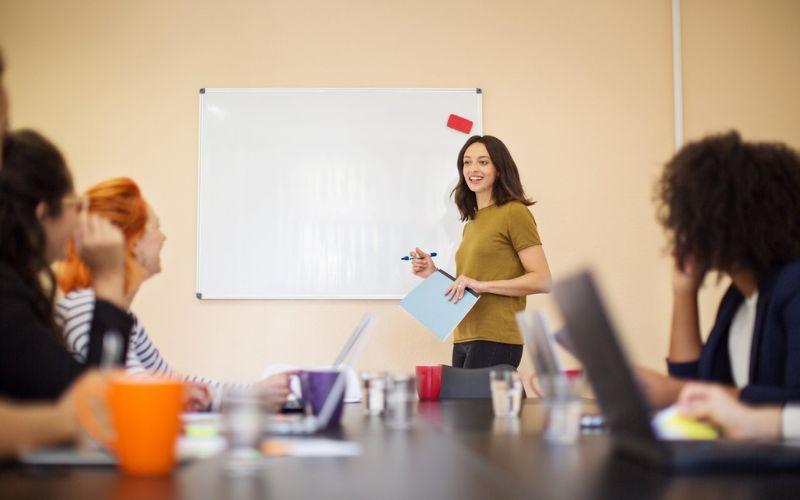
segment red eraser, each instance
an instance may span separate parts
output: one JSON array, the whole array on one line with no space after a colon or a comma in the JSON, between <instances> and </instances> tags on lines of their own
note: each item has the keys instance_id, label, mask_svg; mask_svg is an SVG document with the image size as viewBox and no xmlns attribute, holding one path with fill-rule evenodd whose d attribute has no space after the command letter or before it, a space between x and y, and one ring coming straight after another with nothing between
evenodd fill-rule
<instances>
[{"instance_id":1,"label":"red eraser","mask_svg":"<svg viewBox=\"0 0 800 500\"><path fill-rule=\"evenodd\" d=\"M472 130L473 122L467 119L454 114L451 114L448 119L447 124L448 127L467 134Z\"/></svg>"}]
</instances>

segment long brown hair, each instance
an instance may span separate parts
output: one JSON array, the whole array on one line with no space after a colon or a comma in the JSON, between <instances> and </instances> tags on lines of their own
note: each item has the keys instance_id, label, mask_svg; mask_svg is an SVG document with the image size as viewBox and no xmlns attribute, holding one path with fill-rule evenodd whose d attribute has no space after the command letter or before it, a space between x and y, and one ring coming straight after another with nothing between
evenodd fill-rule
<instances>
[{"instance_id":1,"label":"long brown hair","mask_svg":"<svg viewBox=\"0 0 800 500\"><path fill-rule=\"evenodd\" d=\"M499 206L511 201L518 201L529 207L536 202L527 198L522 187L517 167L508 149L501 140L493 136L487 135L482 136L476 135L469 138L459 152L457 160L457 168L460 181L451 193L459 210L462 222L473 219L477 211L477 202L475 193L470 190L463 174L463 157L468 147L476 142L484 144L497 171L497 177L492 187L492 195L495 204Z\"/></svg>"},{"instance_id":2,"label":"long brown hair","mask_svg":"<svg viewBox=\"0 0 800 500\"><path fill-rule=\"evenodd\" d=\"M64 159L57 147L40 134L31 130L20 130L8 134L5 138L2 163L0 167L0 243L0 262L14 270L33 294L36 313L40 320L54 328L53 309L55 289L55 278L46 257L46 233L36 214L37 203L45 202L50 216L58 217L62 210L61 198L73 192L73 181ZM40 277L43 272L50 286L45 288Z\"/></svg>"}]
</instances>

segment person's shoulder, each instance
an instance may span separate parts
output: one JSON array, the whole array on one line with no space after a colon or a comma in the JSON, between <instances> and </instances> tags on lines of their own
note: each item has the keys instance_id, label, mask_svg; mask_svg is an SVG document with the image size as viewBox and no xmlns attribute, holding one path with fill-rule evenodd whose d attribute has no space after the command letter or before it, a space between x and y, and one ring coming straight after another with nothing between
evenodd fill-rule
<instances>
[{"instance_id":1,"label":"person's shoulder","mask_svg":"<svg viewBox=\"0 0 800 500\"><path fill-rule=\"evenodd\" d=\"M774 271L774 277L772 281L772 286L776 299L785 298L793 298L800 295L800 260L796 260L782 266Z\"/></svg>"},{"instance_id":2,"label":"person's shoulder","mask_svg":"<svg viewBox=\"0 0 800 500\"><path fill-rule=\"evenodd\" d=\"M8 301L18 304L21 303L31 303L35 302L36 293L17 271L12 267L4 263L0 263L0 298L6 307Z\"/></svg>"},{"instance_id":3,"label":"person's shoulder","mask_svg":"<svg viewBox=\"0 0 800 500\"><path fill-rule=\"evenodd\" d=\"M798 281L795 279L800 276L800 260L796 260L786 264L780 268L778 276L781 281L790 280ZM800 283L797 284L800 286Z\"/></svg>"},{"instance_id":4,"label":"person's shoulder","mask_svg":"<svg viewBox=\"0 0 800 500\"><path fill-rule=\"evenodd\" d=\"M85 288L69 292L58 299L55 305L55 311L57 316L60 315L68 318L73 311L85 311L87 307L81 307L95 303L95 295L93 289L89 288Z\"/></svg>"},{"instance_id":5,"label":"person's shoulder","mask_svg":"<svg viewBox=\"0 0 800 500\"><path fill-rule=\"evenodd\" d=\"M521 218L519 217L532 219L534 218L528 206L522 202L517 200L513 200L503 204L498 208L503 211L505 216L514 219Z\"/></svg>"},{"instance_id":6,"label":"person's shoulder","mask_svg":"<svg viewBox=\"0 0 800 500\"><path fill-rule=\"evenodd\" d=\"M58 303L59 305L70 306L83 304L95 301L95 294L93 288L85 288L72 291L65 294L59 299Z\"/></svg>"},{"instance_id":7,"label":"person's shoulder","mask_svg":"<svg viewBox=\"0 0 800 500\"><path fill-rule=\"evenodd\" d=\"M503 204L502 207L509 211L529 211L528 206L523 203L522 201L518 200L512 200Z\"/></svg>"},{"instance_id":8,"label":"person's shoulder","mask_svg":"<svg viewBox=\"0 0 800 500\"><path fill-rule=\"evenodd\" d=\"M0 292L7 293L17 293L26 291L27 289L21 276L10 266L4 263L0 263Z\"/></svg>"}]
</instances>

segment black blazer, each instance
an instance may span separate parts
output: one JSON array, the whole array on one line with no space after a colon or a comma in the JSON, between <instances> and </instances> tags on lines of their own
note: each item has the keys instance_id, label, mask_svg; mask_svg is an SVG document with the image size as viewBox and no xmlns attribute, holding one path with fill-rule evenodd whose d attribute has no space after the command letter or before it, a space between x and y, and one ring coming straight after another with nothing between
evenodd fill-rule
<instances>
[{"instance_id":1,"label":"black blazer","mask_svg":"<svg viewBox=\"0 0 800 500\"><path fill-rule=\"evenodd\" d=\"M755 325L751 347L748 385L741 389L741 399L745 402L767 404L781 404L792 401L800 401L800 261L796 261L768 273L759 280ZM728 348L728 334L733 319L744 298L735 286L731 285L721 301L714 325L697 361L684 363L668 363L669 373L678 377L734 384Z\"/></svg>"},{"instance_id":2,"label":"black blazer","mask_svg":"<svg viewBox=\"0 0 800 500\"><path fill-rule=\"evenodd\" d=\"M27 287L21 277L8 265L0 263L0 397L19 400L53 400L58 398L65 390L87 367L99 364L102 350L102 336L106 331L115 330L122 334L126 349L131 329L132 319L126 312L103 300L97 300L91 326L88 358L86 364L78 363L64 345L59 332L53 331L53 327L36 316L34 302L34 291Z\"/></svg>"}]
</instances>

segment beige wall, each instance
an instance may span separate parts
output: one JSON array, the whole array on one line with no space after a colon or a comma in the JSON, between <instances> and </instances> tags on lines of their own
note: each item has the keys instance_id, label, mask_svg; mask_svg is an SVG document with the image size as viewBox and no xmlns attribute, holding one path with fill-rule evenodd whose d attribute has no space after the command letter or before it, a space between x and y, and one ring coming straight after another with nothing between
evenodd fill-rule
<instances>
[{"instance_id":1,"label":"beige wall","mask_svg":"<svg viewBox=\"0 0 800 500\"><path fill-rule=\"evenodd\" d=\"M783 141L800 150L800 33L797 29L797 22L800 18L800 2L792 0L683 0L683 12L685 131L686 140L696 139L708 133L737 129L746 138L757 140ZM706 332L710 328L718 301L729 281L725 280L715 287L714 280L707 280L707 289L701 296L702 320Z\"/></svg>"},{"instance_id":2,"label":"beige wall","mask_svg":"<svg viewBox=\"0 0 800 500\"><path fill-rule=\"evenodd\" d=\"M198 89L202 87L474 87L485 89L485 132L501 137L511 147L529 194L539 201L534 209L556 279L586 264L596 267L632 353L642 362L660 368L666 347L669 310L669 262L663 255L663 237L653 218L652 184L673 145L670 9L669 0L499 1L452 0L395 2L348 0L342 2L257 0L246 2L175 1L51 1L3 0L0 4L0 43L6 52L13 125L36 127L52 137L65 151L81 188L114 175L128 175L137 179L160 214L169 239L163 253L164 273L145 285L133 306L166 356L179 369L235 381L255 377L266 363L322 364L330 361L364 309L377 310L383 317L360 367L411 370L414 364L448 362L450 346L436 341L391 301L197 301L194 296ZM734 125L755 136L783 138L800 145L798 45L800 38L792 24L798 17L797 2L684 1L687 136ZM529 304L550 306L547 297L536 297ZM706 317L713 311L713 300L704 296Z\"/></svg>"}]
</instances>

